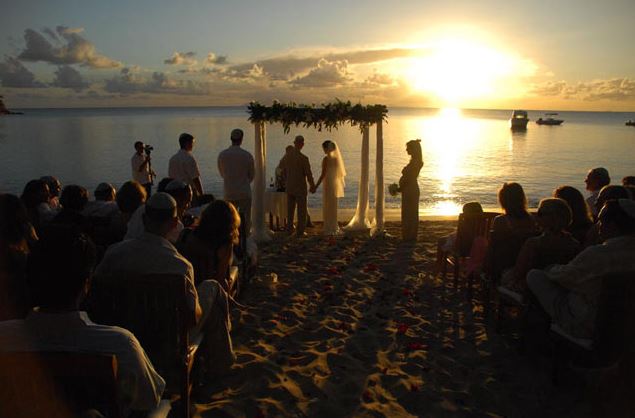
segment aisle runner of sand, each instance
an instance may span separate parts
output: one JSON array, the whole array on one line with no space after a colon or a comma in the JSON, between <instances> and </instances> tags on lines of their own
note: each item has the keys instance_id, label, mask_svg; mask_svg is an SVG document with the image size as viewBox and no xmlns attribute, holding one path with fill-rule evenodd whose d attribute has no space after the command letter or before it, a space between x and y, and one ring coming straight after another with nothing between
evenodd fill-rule
<instances>
[{"instance_id":1,"label":"aisle runner of sand","mask_svg":"<svg viewBox=\"0 0 635 418\"><path fill-rule=\"evenodd\" d=\"M550 388L547 364L542 368L518 355L510 339L493 335L483 322L481 305L469 303L464 289L452 290L452 279L445 282L432 275L437 238L453 232L455 222L426 221L420 229L420 242L406 245L397 238L373 239L362 237L325 238L314 235L302 240L293 240L280 236L262 249L259 273L242 299L249 308L234 318L233 337L238 360L233 372L216 385L204 389L197 394L197 412L204 417L234 416L241 417L311 416L321 417L366 416L531 416L567 411L573 400ZM399 236L398 224L388 223L388 232ZM272 283L271 272L277 273L278 283Z\"/></svg>"}]
</instances>

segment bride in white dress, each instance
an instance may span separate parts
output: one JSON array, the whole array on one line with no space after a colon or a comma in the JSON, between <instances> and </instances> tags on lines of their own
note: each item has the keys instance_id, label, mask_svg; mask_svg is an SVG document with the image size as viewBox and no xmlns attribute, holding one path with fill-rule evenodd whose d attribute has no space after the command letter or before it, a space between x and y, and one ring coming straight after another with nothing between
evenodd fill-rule
<instances>
[{"instance_id":1,"label":"bride in white dress","mask_svg":"<svg viewBox=\"0 0 635 418\"><path fill-rule=\"evenodd\" d=\"M337 221L338 199L344 196L345 177L346 173L343 160L337 144L330 140L325 140L322 145L325 155L322 162L322 172L314 187L313 193L323 181L323 221L324 223L323 234L328 235L337 235L342 233Z\"/></svg>"}]
</instances>

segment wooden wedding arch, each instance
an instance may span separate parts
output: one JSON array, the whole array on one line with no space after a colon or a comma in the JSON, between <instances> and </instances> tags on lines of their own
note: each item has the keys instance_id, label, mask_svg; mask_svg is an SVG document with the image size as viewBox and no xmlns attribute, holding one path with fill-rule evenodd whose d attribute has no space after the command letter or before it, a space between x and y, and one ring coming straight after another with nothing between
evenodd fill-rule
<instances>
[{"instance_id":1,"label":"wooden wedding arch","mask_svg":"<svg viewBox=\"0 0 635 418\"><path fill-rule=\"evenodd\" d=\"M255 172L252 216L253 236L257 241L265 241L271 239L271 232L265 224L264 196L266 184L266 124L281 123L285 133L289 133L292 126L301 126L307 128L315 128L319 131L337 129L340 125L347 124L359 127L362 135L361 170L356 213L344 229L351 230L361 230L372 228L372 234L384 234L384 205L385 201L383 169L383 124L387 119L388 108L382 104L365 105L337 100L337 101L319 106L292 103L284 104L274 101L271 106L265 106L257 102L250 103L248 107L249 120L255 127ZM369 219L369 132L372 125L376 125L376 161L375 184L375 218L373 224Z\"/></svg>"}]
</instances>

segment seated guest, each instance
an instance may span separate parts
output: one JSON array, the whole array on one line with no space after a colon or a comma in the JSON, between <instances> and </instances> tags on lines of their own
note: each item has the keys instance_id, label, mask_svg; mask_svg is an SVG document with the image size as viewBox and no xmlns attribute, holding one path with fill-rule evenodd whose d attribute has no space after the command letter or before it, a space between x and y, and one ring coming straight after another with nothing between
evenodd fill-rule
<instances>
[{"instance_id":1,"label":"seated guest","mask_svg":"<svg viewBox=\"0 0 635 418\"><path fill-rule=\"evenodd\" d=\"M457 237L457 231L448 236L440 238L437 243L437 268L439 269L447 256L454 248ZM478 202L470 202L463 204L462 213L465 219L482 219L483 211L481 204ZM472 246L473 238L475 237L469 237L461 237L461 242L465 244L464 248L460 248L458 252L462 255L465 255L469 253Z\"/></svg>"},{"instance_id":2,"label":"seated guest","mask_svg":"<svg viewBox=\"0 0 635 418\"><path fill-rule=\"evenodd\" d=\"M82 213L84 216L104 218L113 218L120 213L119 209L115 200L116 194L115 188L109 183L100 183L95 190L94 193L95 200L87 203Z\"/></svg>"},{"instance_id":3,"label":"seated guest","mask_svg":"<svg viewBox=\"0 0 635 418\"><path fill-rule=\"evenodd\" d=\"M39 230L40 226L52 220L57 213L57 211L52 209L49 204L49 197L50 195L48 186L43 180L31 180L26 184L20 197L26 208L29 218L31 224L35 227L36 231Z\"/></svg>"},{"instance_id":4,"label":"seated guest","mask_svg":"<svg viewBox=\"0 0 635 418\"><path fill-rule=\"evenodd\" d=\"M165 192L171 195L175 200L177 204L177 213L179 221L176 228L171 233L169 239L172 243L176 243L178 239L185 226L189 227L193 224L193 218L185 212L190 208L192 201L192 191L190 186L179 180L174 180L165 187Z\"/></svg>"},{"instance_id":5,"label":"seated guest","mask_svg":"<svg viewBox=\"0 0 635 418\"><path fill-rule=\"evenodd\" d=\"M174 180L173 178L165 177L159 183L157 187L157 192L165 192L165 188L166 188L168 184Z\"/></svg>"},{"instance_id":6,"label":"seated guest","mask_svg":"<svg viewBox=\"0 0 635 418\"><path fill-rule=\"evenodd\" d=\"M533 218L527 209L527 200L521 185L513 182L504 184L498 193L498 199L504 213L494 218L486 263L486 270L494 277L499 277L503 271L514 266L519 252L526 239L536 235L538 231Z\"/></svg>"},{"instance_id":7,"label":"seated guest","mask_svg":"<svg viewBox=\"0 0 635 418\"><path fill-rule=\"evenodd\" d=\"M30 305L26 283L26 260L31 247L36 244L38 237L29 221L26 209L19 198L10 194L0 194L0 321L11 319L23 318L27 313Z\"/></svg>"},{"instance_id":8,"label":"seated guest","mask_svg":"<svg viewBox=\"0 0 635 418\"><path fill-rule=\"evenodd\" d=\"M143 219L145 230L141 237L120 242L109 247L97 269L96 275L137 275L161 273L182 275L187 280L187 305L191 311L191 335L205 332L204 347L201 349L206 359L205 365L210 372L224 373L233 365L234 358L229 331L229 308L226 294L215 280L206 280L195 286L194 271L191 263L179 253L175 247L167 240L167 236L177 223L176 201L169 195L161 191L151 196L146 204Z\"/></svg>"},{"instance_id":9,"label":"seated guest","mask_svg":"<svg viewBox=\"0 0 635 418\"><path fill-rule=\"evenodd\" d=\"M586 185L586 189L592 194L586 200L594 218L597 217L599 210L596 203L597 198L600 191L603 187L610 184L610 178L608 170L602 167L594 168L589 171L584 181Z\"/></svg>"},{"instance_id":10,"label":"seated guest","mask_svg":"<svg viewBox=\"0 0 635 418\"><path fill-rule=\"evenodd\" d=\"M622 185L625 186L635 186L635 176L625 176L622 180Z\"/></svg>"},{"instance_id":11,"label":"seated guest","mask_svg":"<svg viewBox=\"0 0 635 418\"><path fill-rule=\"evenodd\" d=\"M64 351L115 354L118 365L117 381L122 401L122 409L126 415L133 411L150 411L158 406L165 384L164 380L157 374L135 336L127 330L117 327L99 325L91 322L86 313L79 310L80 303L89 290L90 278L95 263L95 248L89 238L80 233L68 233L44 237L29 256L27 268L28 284L38 306L24 319L0 322L0 351Z\"/></svg>"},{"instance_id":12,"label":"seated guest","mask_svg":"<svg viewBox=\"0 0 635 418\"><path fill-rule=\"evenodd\" d=\"M581 245L585 244L587 234L593 223L593 218L586 202L582 194L576 188L569 186L561 186L556 189L553 194L553 197L562 199L566 201L570 208L572 213L572 220L569 226L565 228Z\"/></svg>"},{"instance_id":13,"label":"seated guest","mask_svg":"<svg viewBox=\"0 0 635 418\"><path fill-rule=\"evenodd\" d=\"M578 252L580 245L566 229L571 222L572 217L571 210L564 200L556 198L541 199L537 213L537 222L542 231L541 235L528 238L525 242L517 258L514 268L503 274L502 285L516 291L524 293L526 289L526 275L530 269L543 269L551 265L568 263Z\"/></svg>"},{"instance_id":14,"label":"seated guest","mask_svg":"<svg viewBox=\"0 0 635 418\"><path fill-rule=\"evenodd\" d=\"M566 265L557 265L547 270L531 270L527 276L528 286L552 320L574 337L589 338L593 337L594 324L601 287L601 278L605 274L635 271L635 202L627 199L607 201L599 214L600 234L604 242L587 248Z\"/></svg>"},{"instance_id":15,"label":"seated guest","mask_svg":"<svg viewBox=\"0 0 635 418\"><path fill-rule=\"evenodd\" d=\"M80 228L86 228L86 218L82 213L88 201L88 193L86 189L77 185L67 185L63 190L60 199L62 210L53 218L52 223L59 225L74 226Z\"/></svg>"},{"instance_id":16,"label":"seated guest","mask_svg":"<svg viewBox=\"0 0 635 418\"><path fill-rule=\"evenodd\" d=\"M49 186L49 206L54 210L61 210L61 204L59 200L60 194L62 189L60 181L54 176L44 176L39 179L43 181Z\"/></svg>"},{"instance_id":17,"label":"seated guest","mask_svg":"<svg viewBox=\"0 0 635 418\"><path fill-rule=\"evenodd\" d=\"M124 238L130 228L129 225L132 218L136 218L132 225L142 225L141 219L143 212L143 207L147 197L147 192L144 186L135 181L128 181L122 185L117 193L116 198L117 205L121 213L119 220L116 224L115 228L120 239ZM134 232L139 236L142 232L138 230Z\"/></svg>"},{"instance_id":18,"label":"seated guest","mask_svg":"<svg viewBox=\"0 0 635 418\"><path fill-rule=\"evenodd\" d=\"M175 226L169 233L167 238L171 243L175 244L178 240L181 233L185 227L183 221L184 210L188 208L191 202L192 196L191 188L186 184L179 180L173 180L163 188L165 193L170 194L175 200L177 204L177 222ZM141 206L135 213L128 223L127 232L124 239L134 239L141 238L145 231L143 218L143 214L145 210L145 206Z\"/></svg>"},{"instance_id":19,"label":"seated guest","mask_svg":"<svg viewBox=\"0 0 635 418\"><path fill-rule=\"evenodd\" d=\"M607 201L621 199L630 199L630 193L626 187L617 185L609 185L603 187L598 194L596 201L596 208L598 213ZM589 230L586 237L585 245L596 245L601 243L600 230L599 223L596 222Z\"/></svg>"},{"instance_id":20,"label":"seated guest","mask_svg":"<svg viewBox=\"0 0 635 418\"><path fill-rule=\"evenodd\" d=\"M202 214L198 227L190 232L184 234L178 245L179 251L194 265L195 280L197 284L209 279L214 279L223 286L225 290L229 290L229 269L232 263L233 246L238 244L240 220L237 210L231 203L217 199L209 205Z\"/></svg>"}]
</instances>

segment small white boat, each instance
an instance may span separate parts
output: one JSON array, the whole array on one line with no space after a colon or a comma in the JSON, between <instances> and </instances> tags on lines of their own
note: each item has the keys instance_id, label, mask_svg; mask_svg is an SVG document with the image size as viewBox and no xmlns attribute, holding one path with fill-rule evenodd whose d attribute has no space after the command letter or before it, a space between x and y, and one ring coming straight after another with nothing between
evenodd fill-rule
<instances>
[{"instance_id":1,"label":"small white boat","mask_svg":"<svg viewBox=\"0 0 635 418\"><path fill-rule=\"evenodd\" d=\"M558 113L547 113L546 112L544 120L543 118L539 118L536 122L537 124L542 125L555 126L560 125L565 121L560 119L556 119L553 117L558 115Z\"/></svg>"},{"instance_id":2,"label":"small white boat","mask_svg":"<svg viewBox=\"0 0 635 418\"><path fill-rule=\"evenodd\" d=\"M510 126L512 130L526 130L529 119L526 111L522 110L514 110L510 119Z\"/></svg>"},{"instance_id":3,"label":"small white boat","mask_svg":"<svg viewBox=\"0 0 635 418\"><path fill-rule=\"evenodd\" d=\"M627 120L629 121L625 122L625 125L628 126L635 126L635 121L631 120Z\"/></svg>"}]
</instances>

